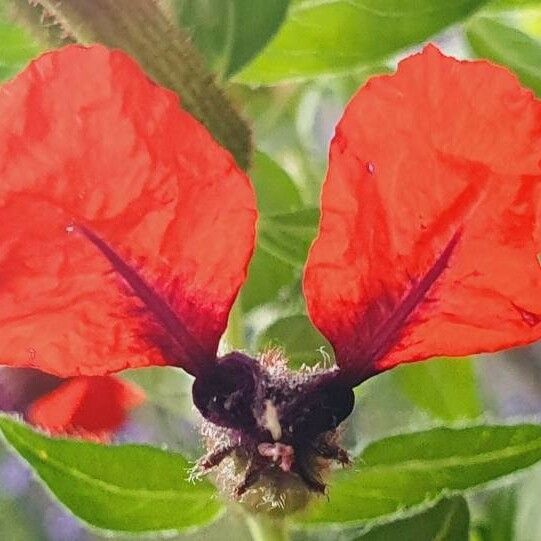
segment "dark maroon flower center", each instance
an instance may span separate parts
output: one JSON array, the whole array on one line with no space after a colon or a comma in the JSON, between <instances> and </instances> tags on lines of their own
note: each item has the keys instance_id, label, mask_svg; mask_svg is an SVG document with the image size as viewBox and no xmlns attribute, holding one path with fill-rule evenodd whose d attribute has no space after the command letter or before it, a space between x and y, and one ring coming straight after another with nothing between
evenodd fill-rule
<instances>
[{"instance_id":1,"label":"dark maroon flower center","mask_svg":"<svg viewBox=\"0 0 541 541\"><path fill-rule=\"evenodd\" d=\"M336 428L351 413L354 403L354 394L350 387L341 383L336 371L300 375L292 381L286 375L274 375L262 367L259 362L239 352L235 352L218 359L214 372L194 381L193 396L195 405L207 420L217 425L240 431L246 436L261 442L279 441L286 444L293 445L301 440L312 439L320 434Z\"/></svg>"},{"instance_id":2,"label":"dark maroon flower center","mask_svg":"<svg viewBox=\"0 0 541 541\"><path fill-rule=\"evenodd\" d=\"M229 430L231 445L230 449L217 447L207 458L202 469L214 468L231 450L242 448L252 463L259 463L256 471L271 467L298 474L312 490L322 491L325 487L311 472L311 457L316 456L326 459L347 462L347 455L339 446L328 443L333 439L323 436L333 432L352 411L354 403L354 395L350 386L342 382L337 371L317 371L291 372L284 365L255 360L239 352L235 352L218 359L213 372L195 380L193 387L194 403L206 420L214 425Z\"/></svg>"}]
</instances>

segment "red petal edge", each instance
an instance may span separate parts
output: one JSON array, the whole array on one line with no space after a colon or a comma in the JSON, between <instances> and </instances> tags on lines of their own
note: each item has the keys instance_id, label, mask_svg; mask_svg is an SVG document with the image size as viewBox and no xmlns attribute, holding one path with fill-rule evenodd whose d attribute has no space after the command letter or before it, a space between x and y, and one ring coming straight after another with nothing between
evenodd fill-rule
<instances>
[{"instance_id":1,"label":"red petal edge","mask_svg":"<svg viewBox=\"0 0 541 541\"><path fill-rule=\"evenodd\" d=\"M179 107L177 96L151 82L128 55L99 46L71 46L40 57L13 81L0 88L0 207L3 216L0 225L0 362L14 367L31 367L63 377L106 374L128 368L168 364L177 365L198 376L212 363L233 301L244 279L254 244L256 214L254 193L247 177L201 125Z\"/></svg>"},{"instance_id":2,"label":"red petal edge","mask_svg":"<svg viewBox=\"0 0 541 541\"><path fill-rule=\"evenodd\" d=\"M63 382L53 391L41 397L31 404L26 413L27 420L34 425L54 435L68 435L105 442L109 441L126 419L128 412L141 404L144 400L144 393L136 386L113 376L103 376L89 377L81 376Z\"/></svg>"},{"instance_id":3,"label":"red petal edge","mask_svg":"<svg viewBox=\"0 0 541 541\"><path fill-rule=\"evenodd\" d=\"M372 78L349 103L331 144L329 169L322 193L322 217L318 236L311 249L305 271L304 290L312 320L334 346L339 366L353 384L394 366L439 355L455 356L494 351L535 341L541 337L541 268L537 258L541 248L541 103L506 70L484 62L461 62L443 55L431 45L422 52L401 62L395 75Z\"/></svg>"}]
</instances>

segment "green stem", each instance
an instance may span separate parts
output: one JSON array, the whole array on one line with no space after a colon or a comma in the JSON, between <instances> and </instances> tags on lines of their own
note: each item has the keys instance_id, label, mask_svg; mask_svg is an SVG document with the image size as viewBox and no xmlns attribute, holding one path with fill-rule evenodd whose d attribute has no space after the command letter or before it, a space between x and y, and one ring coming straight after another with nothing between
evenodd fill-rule
<instances>
[{"instance_id":1,"label":"green stem","mask_svg":"<svg viewBox=\"0 0 541 541\"><path fill-rule=\"evenodd\" d=\"M288 541L289 537L286 524L284 520L274 519L266 515L263 514L259 515L245 515L246 523L254 541Z\"/></svg>"}]
</instances>

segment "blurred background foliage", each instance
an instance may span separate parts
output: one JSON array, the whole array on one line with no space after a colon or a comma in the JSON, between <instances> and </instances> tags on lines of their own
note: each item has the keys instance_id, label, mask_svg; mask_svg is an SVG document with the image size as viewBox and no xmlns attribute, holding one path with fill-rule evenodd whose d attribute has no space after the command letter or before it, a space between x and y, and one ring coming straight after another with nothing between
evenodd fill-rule
<instances>
[{"instance_id":1,"label":"blurred background foliage","mask_svg":"<svg viewBox=\"0 0 541 541\"><path fill-rule=\"evenodd\" d=\"M238 347L254 352L274 345L284 348L293 364L332 363L331 348L308 320L301 291L301 269L318 224L318 199L327 159L327 149L336 123L349 99L368 77L392 71L400 59L432 40L446 53L461 58L485 58L508 67L541 98L541 1L523 0L271 0L162 0L159 5L172 23L183 28L253 130L254 153L249 171L256 189L260 214L258 243L246 283L233 313L224 347ZM396 369L373 379L357 390L358 401L344 437L353 450L386 435L443 423L480 419L538 419L541 414L541 348L535 346L479 359L441 359ZM477 541L541 541L541 469L513 481L468 498L469 508L461 498L443 502L425 513L423 533L404 520L399 538L392 528L365 538L362 533L298 533L294 539L433 539L438 535L429 526L444 513L451 513L457 530L437 539L471 539ZM177 449L193 460L201 451L191 399L189 377L174 369L149 369L123 375L144 387L150 400L135 412L118 436L118 441L144 441ZM13 455L0 453L0 538L12 541L26 540L77 541L101 539L100 534L89 532L59 507ZM39 33L29 31L26 2L0 0L0 79L7 80L51 44ZM249 538L244 523L234 514L197 534L182 536L178 539L238 541ZM50 38L72 41L70 28L58 28L46 8L40 15ZM44 1L41 6L56 4Z\"/></svg>"}]
</instances>

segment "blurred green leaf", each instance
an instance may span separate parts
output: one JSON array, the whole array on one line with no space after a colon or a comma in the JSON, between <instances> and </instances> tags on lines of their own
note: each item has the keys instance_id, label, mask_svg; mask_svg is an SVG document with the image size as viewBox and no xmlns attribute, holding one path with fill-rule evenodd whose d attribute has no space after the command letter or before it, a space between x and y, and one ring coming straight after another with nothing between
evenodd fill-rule
<instances>
[{"instance_id":1,"label":"blurred green leaf","mask_svg":"<svg viewBox=\"0 0 541 541\"><path fill-rule=\"evenodd\" d=\"M304 265L310 245L316 234L319 218L319 210L314 208L307 208L292 212L261 216L259 223L259 242L262 249L266 252L294 267L300 268Z\"/></svg>"},{"instance_id":2,"label":"blurred green leaf","mask_svg":"<svg viewBox=\"0 0 541 541\"><path fill-rule=\"evenodd\" d=\"M294 182L281 167L268 156L261 152L257 152L250 172L250 176L256 192L259 212L261 216L259 226L266 214L284 213L297 210L302 207L302 201L298 190ZM258 239L255 252L250 264L247 280L243 287L241 295L242 308L246 312L258 306L276 299L279 291L294 281L298 272L289 264L262 247Z\"/></svg>"},{"instance_id":3,"label":"blurred green leaf","mask_svg":"<svg viewBox=\"0 0 541 541\"><path fill-rule=\"evenodd\" d=\"M482 412L482 406L478 393L475 373L471 359L463 358L442 358L419 363L406 364L396 368L393 372L393 376L401 389L413 403L433 416L446 421L451 421L465 419L473 419L480 416Z\"/></svg>"},{"instance_id":4,"label":"blurred green leaf","mask_svg":"<svg viewBox=\"0 0 541 541\"><path fill-rule=\"evenodd\" d=\"M271 214L288 212L300 209L302 206L302 201L298 190L294 182L291 178L276 162L263 152L259 151L255 153L253 164L250 170L250 175L257 197L258 209L261 214Z\"/></svg>"},{"instance_id":5,"label":"blurred green leaf","mask_svg":"<svg viewBox=\"0 0 541 541\"><path fill-rule=\"evenodd\" d=\"M123 379L126 379L141 387L144 391L147 403L149 402L174 414L184 413L191 410L193 404L191 392L192 378L185 372L179 368L160 366L136 369L123 371L121 375Z\"/></svg>"},{"instance_id":6,"label":"blurred green leaf","mask_svg":"<svg viewBox=\"0 0 541 541\"><path fill-rule=\"evenodd\" d=\"M462 541L468 541L470 516L467 502L461 496L440 501L434 506L420 513L410 517L379 525L373 527L347 528L337 532L323 529L321 533L311 534L303 536L301 541L325 541L331 538L335 541Z\"/></svg>"},{"instance_id":7,"label":"blurred green leaf","mask_svg":"<svg viewBox=\"0 0 541 541\"><path fill-rule=\"evenodd\" d=\"M466 26L466 34L470 45L476 55L507 67L517 74L522 83L532 89L537 95L541 97L541 43L537 40L518 30L494 18L484 17L476 17Z\"/></svg>"},{"instance_id":8,"label":"blurred green leaf","mask_svg":"<svg viewBox=\"0 0 541 541\"><path fill-rule=\"evenodd\" d=\"M357 456L366 446L368 442L375 441L393 434L418 431L421 426L426 428L426 414L416 407L412 403L401 391L391 370L370 379L355 389L356 399L354 412L346 424L354 434L353 456Z\"/></svg>"},{"instance_id":9,"label":"blurred green leaf","mask_svg":"<svg viewBox=\"0 0 541 541\"><path fill-rule=\"evenodd\" d=\"M338 472L330 484L329 499L319 499L310 511L299 519L306 523L356 523L399 513L408 508L425 504L451 494L477 487L530 466L541 460L541 425L524 424L513 426L479 426L463 428L440 428L385 438L369 445L355 461L353 470Z\"/></svg>"},{"instance_id":10,"label":"blurred green leaf","mask_svg":"<svg viewBox=\"0 0 541 541\"><path fill-rule=\"evenodd\" d=\"M503 10L508 10L521 9L535 7L541 7L541 0L491 0L487 6L488 9Z\"/></svg>"},{"instance_id":11,"label":"blurred green leaf","mask_svg":"<svg viewBox=\"0 0 541 541\"><path fill-rule=\"evenodd\" d=\"M486 0L465 0L458 2L446 0L303 0L292 3L285 22L275 37L259 56L235 78L240 82L256 85L261 84L275 84L283 81L307 78L329 74L344 73L363 65L371 65L406 47L420 42L450 25L465 18L486 2Z\"/></svg>"},{"instance_id":12,"label":"blurred green leaf","mask_svg":"<svg viewBox=\"0 0 541 541\"><path fill-rule=\"evenodd\" d=\"M22 69L30 59L38 55L40 49L23 29L5 20L4 15L5 7L0 0L0 80L8 79Z\"/></svg>"},{"instance_id":13,"label":"blurred green leaf","mask_svg":"<svg viewBox=\"0 0 541 541\"><path fill-rule=\"evenodd\" d=\"M0 20L0 62L5 65L20 65L25 63L39 52L38 48L32 41L22 28Z\"/></svg>"},{"instance_id":14,"label":"blurred green leaf","mask_svg":"<svg viewBox=\"0 0 541 541\"><path fill-rule=\"evenodd\" d=\"M2 539L12 541L27 541L37 539L41 539L40 534L35 524L26 517L17 504L17 502L13 500L2 499L0 493L0 532Z\"/></svg>"},{"instance_id":15,"label":"blurred green leaf","mask_svg":"<svg viewBox=\"0 0 541 541\"><path fill-rule=\"evenodd\" d=\"M517 541L515 533L515 517L517 509L517 497L515 487L505 487L497 491L492 491L483 498L482 507L482 517L480 522L476 524L474 530L478 538L483 541Z\"/></svg>"},{"instance_id":16,"label":"blurred green leaf","mask_svg":"<svg viewBox=\"0 0 541 541\"><path fill-rule=\"evenodd\" d=\"M207 523L219 515L221 505L214 496L214 488L206 482L191 483L187 480L191 466L181 455L146 446L129 445L117 446L106 446L84 441L50 438L35 431L23 424L5 416L0 416L0 429L8 443L25 459L58 499L77 516L91 525L107 530L131 532L162 531L181 531Z\"/></svg>"},{"instance_id":17,"label":"blurred green leaf","mask_svg":"<svg viewBox=\"0 0 541 541\"><path fill-rule=\"evenodd\" d=\"M121 442L129 441L130 435L129 426L141 427L146 442L154 443L155 441L169 445L189 460L196 460L201 454L202 450L197 428L200 419L193 406L191 387L194 379L181 369L167 366L161 366L126 370L121 372L119 376L137 385L145 392L145 403L130 416L128 428L128 440L126 440L122 430L119 434Z\"/></svg>"},{"instance_id":18,"label":"blurred green leaf","mask_svg":"<svg viewBox=\"0 0 541 541\"><path fill-rule=\"evenodd\" d=\"M257 307L272 301L277 301L280 290L293 283L297 275L296 271L291 265L276 257L257 244L256 249L249 266L248 277L242 289L241 296L242 309L245 313Z\"/></svg>"},{"instance_id":19,"label":"blurred green leaf","mask_svg":"<svg viewBox=\"0 0 541 541\"><path fill-rule=\"evenodd\" d=\"M236 72L259 52L276 32L283 21L289 4L288 0L173 0L178 23L190 33L197 47L205 56L213 68L226 77Z\"/></svg>"},{"instance_id":20,"label":"blurred green leaf","mask_svg":"<svg viewBox=\"0 0 541 541\"><path fill-rule=\"evenodd\" d=\"M541 530L541 467L538 467L525 481L519 491L518 497L516 518L513 541L538 541Z\"/></svg>"},{"instance_id":21,"label":"blurred green leaf","mask_svg":"<svg viewBox=\"0 0 541 541\"><path fill-rule=\"evenodd\" d=\"M459 496L451 499L442 501L426 511L411 517L373 528L367 533L351 538L351 541L389 541L397 539L401 541L467 541L469 537L469 509L466 501Z\"/></svg>"},{"instance_id":22,"label":"blurred green leaf","mask_svg":"<svg viewBox=\"0 0 541 541\"><path fill-rule=\"evenodd\" d=\"M265 329L258 339L258 349L261 350L273 346L277 346L283 348L290 362L290 366L294 368L299 368L302 364L313 365L323 361L322 350L328 355L330 360L332 359L333 349L326 339L322 336L312 324L307 316L298 314L280 319Z\"/></svg>"}]
</instances>

